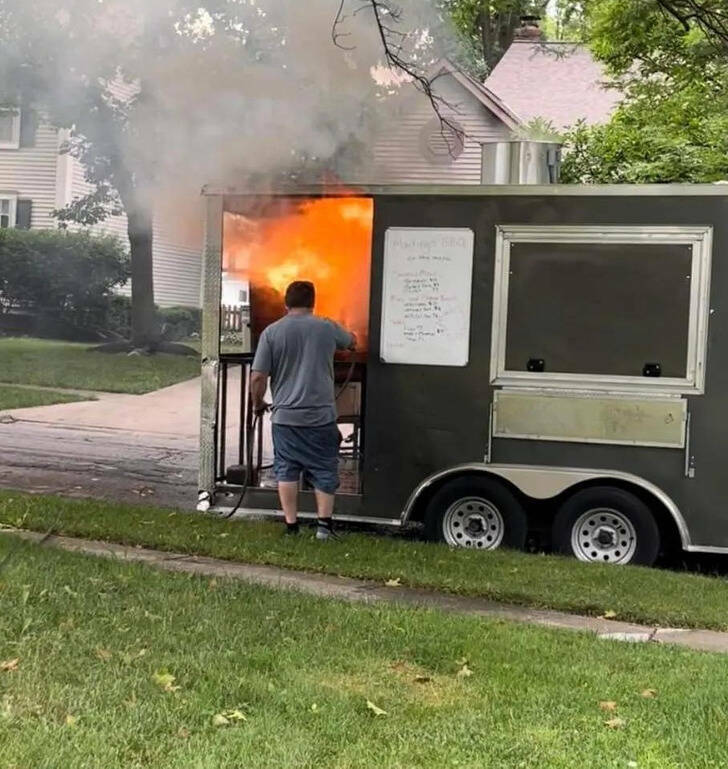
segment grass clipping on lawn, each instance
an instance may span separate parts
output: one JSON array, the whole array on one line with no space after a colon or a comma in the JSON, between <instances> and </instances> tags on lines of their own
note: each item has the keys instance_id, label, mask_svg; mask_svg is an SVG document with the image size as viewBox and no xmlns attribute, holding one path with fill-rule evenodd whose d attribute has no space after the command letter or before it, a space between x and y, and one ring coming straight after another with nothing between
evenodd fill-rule
<instances>
[{"instance_id":1,"label":"grass clipping on lawn","mask_svg":"<svg viewBox=\"0 0 728 769\"><path fill-rule=\"evenodd\" d=\"M39 531L55 526L57 533L134 545L143 545L163 550L380 581L384 583L430 589L541 608L547 608L662 626L728 629L728 584L722 579L652 569L581 563L572 559L499 550L483 553L395 537L349 533L323 546L307 533L297 539L282 537L282 525L270 522L228 521L213 517L155 508L0 491L0 524Z\"/></svg>"},{"instance_id":2,"label":"grass clipping on lawn","mask_svg":"<svg viewBox=\"0 0 728 769\"><path fill-rule=\"evenodd\" d=\"M343 767L347 769L413 769L456 766L482 769L620 767L647 769L723 766L728 735L724 707L728 659L666 647L608 642L590 636L429 611L344 603L195 576L161 573L143 566L91 558L22 543L0 579L0 741L3 767L26 766L71 769L222 769L288 767ZM2 537L0 559L16 544Z\"/></svg>"}]
</instances>

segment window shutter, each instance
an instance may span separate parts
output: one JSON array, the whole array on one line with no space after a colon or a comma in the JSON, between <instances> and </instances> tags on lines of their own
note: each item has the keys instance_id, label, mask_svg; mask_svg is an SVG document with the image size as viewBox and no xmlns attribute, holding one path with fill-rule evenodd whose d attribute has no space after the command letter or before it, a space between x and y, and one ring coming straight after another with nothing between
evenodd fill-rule
<instances>
[{"instance_id":1,"label":"window shutter","mask_svg":"<svg viewBox=\"0 0 728 769\"><path fill-rule=\"evenodd\" d=\"M32 201L27 199L18 199L16 206L16 228L26 230L31 228L32 205Z\"/></svg>"},{"instance_id":2,"label":"window shutter","mask_svg":"<svg viewBox=\"0 0 728 769\"><path fill-rule=\"evenodd\" d=\"M38 124L37 114L35 110L29 109L21 109L20 114L20 139L19 143L21 148L26 147L31 147L35 146L36 133Z\"/></svg>"}]
</instances>

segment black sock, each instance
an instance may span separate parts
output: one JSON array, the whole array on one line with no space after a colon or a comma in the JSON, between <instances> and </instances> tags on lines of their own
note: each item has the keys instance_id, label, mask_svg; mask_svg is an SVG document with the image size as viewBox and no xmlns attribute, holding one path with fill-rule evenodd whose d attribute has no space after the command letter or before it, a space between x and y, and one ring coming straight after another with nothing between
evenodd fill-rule
<instances>
[{"instance_id":1,"label":"black sock","mask_svg":"<svg viewBox=\"0 0 728 769\"><path fill-rule=\"evenodd\" d=\"M298 533L299 531L299 524L297 520L296 522L292 523L290 523L286 522L287 531L290 533Z\"/></svg>"},{"instance_id":2,"label":"black sock","mask_svg":"<svg viewBox=\"0 0 728 769\"><path fill-rule=\"evenodd\" d=\"M328 529L332 531L332 522L331 518L322 518L318 517L317 520L318 525Z\"/></svg>"}]
</instances>

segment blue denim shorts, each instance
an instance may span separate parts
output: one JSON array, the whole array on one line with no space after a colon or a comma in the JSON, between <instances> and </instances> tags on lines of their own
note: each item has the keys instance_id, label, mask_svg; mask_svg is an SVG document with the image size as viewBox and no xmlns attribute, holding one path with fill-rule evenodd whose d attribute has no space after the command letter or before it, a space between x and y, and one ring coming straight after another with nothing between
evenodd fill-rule
<instances>
[{"instance_id":1,"label":"blue denim shorts","mask_svg":"<svg viewBox=\"0 0 728 769\"><path fill-rule=\"evenodd\" d=\"M280 482L297 482L301 476L316 489L325 493L334 494L339 487L338 460L340 433L334 422L320 426L297 426L272 424L272 433L274 448L274 471L276 479Z\"/></svg>"}]
</instances>

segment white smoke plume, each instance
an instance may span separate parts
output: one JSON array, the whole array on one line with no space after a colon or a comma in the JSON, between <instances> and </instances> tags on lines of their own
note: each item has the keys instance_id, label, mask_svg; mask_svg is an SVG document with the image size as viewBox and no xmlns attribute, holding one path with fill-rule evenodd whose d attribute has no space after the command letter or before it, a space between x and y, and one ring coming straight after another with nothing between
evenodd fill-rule
<instances>
[{"instance_id":1,"label":"white smoke plume","mask_svg":"<svg viewBox=\"0 0 728 769\"><path fill-rule=\"evenodd\" d=\"M4 15L19 25L19 47L48 52L55 70L46 99L62 106L67 96L70 114L78 108L79 86L85 78L105 78L112 96L127 98L138 93L130 108L129 130L123 132L118 150L128 156L133 167L149 169L158 180L191 188L207 182L240 183L246 179L274 175L294 169L302 157L336 165L337 154L357 143L367 147L386 116L387 106L374 76L384 60L381 40L369 5L361 0L344 0L336 45L331 30L341 0L199 0L191 3L184 0L0 0L0 24ZM401 21L388 20L407 35L402 52L425 63L438 55L427 33L436 17L435 0L400 0ZM396 78L386 78L388 90L414 90L410 84L396 84Z\"/></svg>"}]
</instances>

